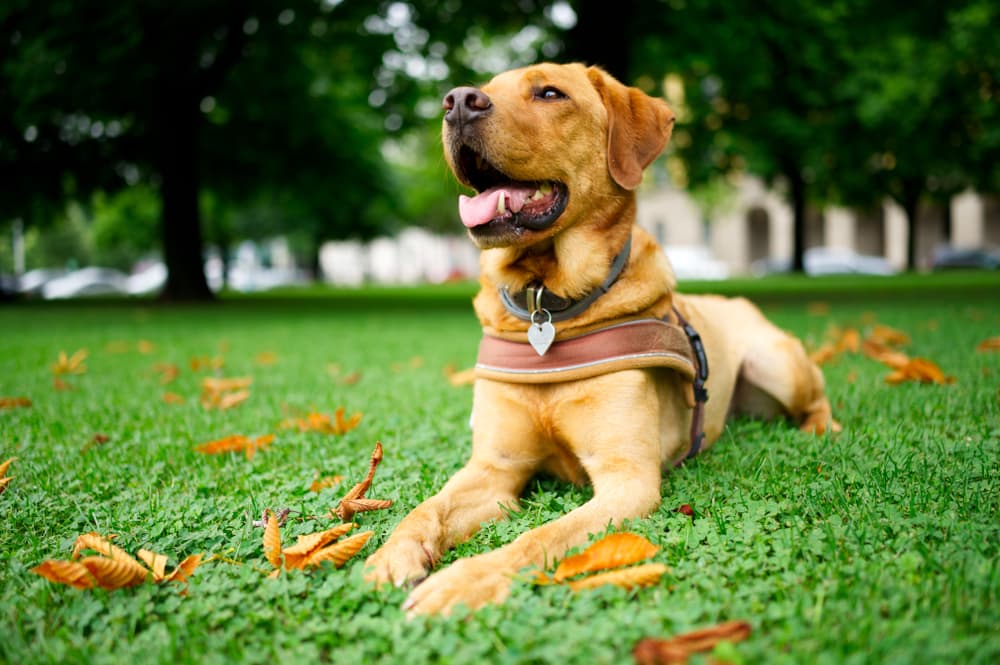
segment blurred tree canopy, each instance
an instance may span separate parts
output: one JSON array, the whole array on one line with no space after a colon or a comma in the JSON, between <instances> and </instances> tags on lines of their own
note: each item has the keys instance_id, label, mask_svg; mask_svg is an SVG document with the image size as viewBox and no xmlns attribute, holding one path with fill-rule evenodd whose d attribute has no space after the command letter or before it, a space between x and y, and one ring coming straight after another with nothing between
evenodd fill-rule
<instances>
[{"instance_id":1,"label":"blurred tree canopy","mask_svg":"<svg viewBox=\"0 0 1000 665\"><path fill-rule=\"evenodd\" d=\"M7 1L0 15L0 225L19 217L35 228L63 215L70 201L86 207L95 233L93 252L107 262L124 262L129 247L150 242L153 225L170 272L166 298L209 297L202 269L206 241L224 249L234 241L282 232L312 258L325 238L370 236L406 222L437 228L452 226L456 186L443 170L437 131L441 96L452 85L480 82L501 70L542 60L578 60L603 66L621 79L668 98L680 117L669 158L678 185L711 188L733 173L753 173L786 193L795 214L795 257L801 267L806 207L811 204L873 205L889 195L898 201L913 224L920 201L945 198L969 186L989 194L1000 191L998 93L1000 10L992 0L916 1L834 0L825 3L688 0L520 0L510 3L452 0L362 2L358 0L145 0L116 4L89 0Z\"/></svg>"}]
</instances>

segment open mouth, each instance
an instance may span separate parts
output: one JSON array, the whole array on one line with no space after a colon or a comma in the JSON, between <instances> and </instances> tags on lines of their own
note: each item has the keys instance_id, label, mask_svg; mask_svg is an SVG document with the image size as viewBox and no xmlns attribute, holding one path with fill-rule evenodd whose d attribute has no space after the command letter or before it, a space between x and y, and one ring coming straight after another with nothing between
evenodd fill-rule
<instances>
[{"instance_id":1,"label":"open mouth","mask_svg":"<svg viewBox=\"0 0 1000 665\"><path fill-rule=\"evenodd\" d=\"M552 225L565 209L568 199L568 192L564 184L554 181L518 181L508 177L471 148L464 145L459 150L458 158L454 161L460 179L470 185L478 192L475 197L459 196L459 211L462 222L476 237L516 234L526 230L542 230Z\"/></svg>"}]
</instances>

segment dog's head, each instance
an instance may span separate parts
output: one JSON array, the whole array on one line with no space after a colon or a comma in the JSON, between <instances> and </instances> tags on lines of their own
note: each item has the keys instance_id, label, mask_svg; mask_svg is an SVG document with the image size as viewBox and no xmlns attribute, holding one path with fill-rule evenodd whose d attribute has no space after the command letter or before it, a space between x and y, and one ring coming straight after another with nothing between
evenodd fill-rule
<instances>
[{"instance_id":1,"label":"dog's head","mask_svg":"<svg viewBox=\"0 0 1000 665\"><path fill-rule=\"evenodd\" d=\"M670 137L675 117L665 103L634 88L625 86L600 69L577 64L567 65L541 64L500 74L481 88L458 87L444 97L443 140L446 158L458 180L476 190L477 196L460 198L460 217L479 247L527 247L554 235L592 214L593 207L622 196L640 184L643 170L662 151Z\"/></svg>"}]
</instances>

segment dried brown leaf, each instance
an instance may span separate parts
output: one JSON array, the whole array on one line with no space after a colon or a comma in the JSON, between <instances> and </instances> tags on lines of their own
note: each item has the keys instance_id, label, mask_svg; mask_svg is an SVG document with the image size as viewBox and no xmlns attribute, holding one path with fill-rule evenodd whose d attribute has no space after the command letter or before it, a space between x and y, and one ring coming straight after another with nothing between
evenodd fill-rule
<instances>
[{"instance_id":1,"label":"dried brown leaf","mask_svg":"<svg viewBox=\"0 0 1000 665\"><path fill-rule=\"evenodd\" d=\"M47 560L36 566L31 571L53 582L68 585L78 589L87 589L96 586L96 580L92 577L87 568L77 561Z\"/></svg>"},{"instance_id":2,"label":"dried brown leaf","mask_svg":"<svg viewBox=\"0 0 1000 665\"><path fill-rule=\"evenodd\" d=\"M386 509L393 505L393 501L389 500L362 498L357 499L347 499L343 500L341 505L345 507L345 509L354 513L358 513Z\"/></svg>"},{"instance_id":3,"label":"dried brown leaf","mask_svg":"<svg viewBox=\"0 0 1000 665\"><path fill-rule=\"evenodd\" d=\"M832 343L825 343L813 352L809 354L810 359L817 365L822 365L827 363L837 356L837 351Z\"/></svg>"},{"instance_id":4,"label":"dried brown leaf","mask_svg":"<svg viewBox=\"0 0 1000 665\"><path fill-rule=\"evenodd\" d=\"M343 385L352 386L358 383L362 377L361 371L354 371L347 374L340 378L339 383Z\"/></svg>"},{"instance_id":5,"label":"dried brown leaf","mask_svg":"<svg viewBox=\"0 0 1000 665\"><path fill-rule=\"evenodd\" d=\"M83 374L88 370L84 363L87 357L88 353L86 349L79 349L68 357L64 351L60 351L58 359L51 367L52 373L56 375L73 374Z\"/></svg>"},{"instance_id":6,"label":"dried brown leaf","mask_svg":"<svg viewBox=\"0 0 1000 665\"><path fill-rule=\"evenodd\" d=\"M224 357L218 356L210 357L206 355L191 357L189 364L192 371L196 372L204 370L220 370L224 365Z\"/></svg>"},{"instance_id":7,"label":"dried brown leaf","mask_svg":"<svg viewBox=\"0 0 1000 665\"><path fill-rule=\"evenodd\" d=\"M13 462L18 458L12 457L0 464L0 478L4 477L7 471Z\"/></svg>"},{"instance_id":8,"label":"dried brown leaf","mask_svg":"<svg viewBox=\"0 0 1000 665\"><path fill-rule=\"evenodd\" d=\"M154 343L147 340L139 340L136 345L137 351L141 354L149 354L155 351L156 347Z\"/></svg>"},{"instance_id":9,"label":"dried brown leaf","mask_svg":"<svg viewBox=\"0 0 1000 665\"><path fill-rule=\"evenodd\" d=\"M5 409L21 408L32 407L32 400L26 397L0 397L0 410Z\"/></svg>"},{"instance_id":10,"label":"dried brown leaf","mask_svg":"<svg viewBox=\"0 0 1000 665\"><path fill-rule=\"evenodd\" d=\"M58 391L69 391L73 390L73 386L58 376L53 377L53 388Z\"/></svg>"},{"instance_id":11,"label":"dried brown leaf","mask_svg":"<svg viewBox=\"0 0 1000 665\"><path fill-rule=\"evenodd\" d=\"M266 524L263 539L264 555L274 568L281 568L281 555L282 551L281 544L280 532L277 519L272 510L266 510Z\"/></svg>"},{"instance_id":12,"label":"dried brown leaf","mask_svg":"<svg viewBox=\"0 0 1000 665\"><path fill-rule=\"evenodd\" d=\"M185 583L197 567L202 563L203 554L196 554L190 555L180 562L176 568L168 575L164 579L165 582L174 582Z\"/></svg>"},{"instance_id":13,"label":"dried brown leaf","mask_svg":"<svg viewBox=\"0 0 1000 665\"><path fill-rule=\"evenodd\" d=\"M376 442L370 461L370 466L366 478L352 487L345 495L340 504L333 512L340 518L342 522L350 522L355 512L344 505L344 502L362 498L365 498L365 495L372 483L375 471L383 456L383 450L380 442Z\"/></svg>"},{"instance_id":14,"label":"dried brown leaf","mask_svg":"<svg viewBox=\"0 0 1000 665\"><path fill-rule=\"evenodd\" d=\"M897 329L881 324L875 324L868 337L869 340L890 346L895 346L906 345L910 343L911 339L909 335Z\"/></svg>"},{"instance_id":15,"label":"dried brown leaf","mask_svg":"<svg viewBox=\"0 0 1000 665\"><path fill-rule=\"evenodd\" d=\"M373 534L371 531L362 532L314 552L306 559L305 566L319 566L323 561L331 561L337 568L341 567L362 548Z\"/></svg>"},{"instance_id":16,"label":"dried brown leaf","mask_svg":"<svg viewBox=\"0 0 1000 665\"><path fill-rule=\"evenodd\" d=\"M8 476L6 477L0 478L0 494L2 494L6 489L10 482L15 476Z\"/></svg>"},{"instance_id":17,"label":"dried brown leaf","mask_svg":"<svg viewBox=\"0 0 1000 665\"><path fill-rule=\"evenodd\" d=\"M163 392L162 399L165 403L172 404L182 404L185 402L185 398L179 394L167 391L169 392Z\"/></svg>"},{"instance_id":18,"label":"dried brown leaf","mask_svg":"<svg viewBox=\"0 0 1000 665\"><path fill-rule=\"evenodd\" d=\"M253 439L243 435L234 435L197 445L194 449L198 452L206 454L220 454L230 452L244 452L247 459L251 459L258 449L265 448L271 444L274 438L274 434L266 434Z\"/></svg>"},{"instance_id":19,"label":"dried brown leaf","mask_svg":"<svg viewBox=\"0 0 1000 665\"><path fill-rule=\"evenodd\" d=\"M612 584L628 590L635 588L650 586L656 584L669 569L663 564L657 563L652 563L639 566L600 573L566 583L568 587L575 591L590 589L605 585Z\"/></svg>"},{"instance_id":20,"label":"dried brown leaf","mask_svg":"<svg viewBox=\"0 0 1000 665\"><path fill-rule=\"evenodd\" d=\"M283 550L285 569L303 568L309 556L318 550L335 542L357 525L348 523L320 532L299 536L295 545Z\"/></svg>"},{"instance_id":21,"label":"dried brown leaf","mask_svg":"<svg viewBox=\"0 0 1000 665\"><path fill-rule=\"evenodd\" d=\"M237 406L249 399L250 393L247 389L234 392L220 395L217 404L217 408L220 410L226 410Z\"/></svg>"},{"instance_id":22,"label":"dried brown leaf","mask_svg":"<svg viewBox=\"0 0 1000 665\"><path fill-rule=\"evenodd\" d=\"M989 338L982 341L977 345L976 350L980 352L996 351L1000 350L1000 336L994 336L996 337ZM30 406L30 399L29 404Z\"/></svg>"},{"instance_id":23,"label":"dried brown leaf","mask_svg":"<svg viewBox=\"0 0 1000 665\"><path fill-rule=\"evenodd\" d=\"M140 549L137 553L138 559L142 561L152 572L154 580L158 582L162 580L165 576L165 571L167 560L167 556L144 549Z\"/></svg>"},{"instance_id":24,"label":"dried brown leaf","mask_svg":"<svg viewBox=\"0 0 1000 665\"><path fill-rule=\"evenodd\" d=\"M342 482L343 477L339 475L327 476L320 478L317 473L317 476L310 485L309 489L313 492L319 492L325 489L334 487Z\"/></svg>"},{"instance_id":25,"label":"dried brown leaf","mask_svg":"<svg viewBox=\"0 0 1000 665\"><path fill-rule=\"evenodd\" d=\"M643 537L632 533L615 533L605 537L586 548L583 552L565 559L558 566L554 574L554 581L562 581L579 574L626 566L652 557L660 548Z\"/></svg>"},{"instance_id":26,"label":"dried brown leaf","mask_svg":"<svg viewBox=\"0 0 1000 665\"><path fill-rule=\"evenodd\" d=\"M335 433L339 435L343 435L357 427L362 418L362 414L359 412L354 413L349 419L344 419L345 409L341 405L335 412Z\"/></svg>"},{"instance_id":27,"label":"dried brown leaf","mask_svg":"<svg viewBox=\"0 0 1000 665\"><path fill-rule=\"evenodd\" d=\"M842 352L846 351L854 353L859 351L861 343L861 338L859 332L853 328L847 328L842 331L839 339L836 344L836 352Z\"/></svg>"},{"instance_id":28,"label":"dried brown leaf","mask_svg":"<svg viewBox=\"0 0 1000 665\"><path fill-rule=\"evenodd\" d=\"M891 348L885 344L874 340L868 339L863 342L861 348L862 353L868 357L894 369L900 369L905 366L909 362L910 358L904 353Z\"/></svg>"},{"instance_id":29,"label":"dried brown leaf","mask_svg":"<svg viewBox=\"0 0 1000 665\"><path fill-rule=\"evenodd\" d=\"M730 621L718 625L685 633L668 639L644 638L633 649L634 662L638 665L653 665L673 663L685 663L692 654L713 650L720 642L738 642L747 639L751 633L751 625L745 621Z\"/></svg>"},{"instance_id":30,"label":"dried brown leaf","mask_svg":"<svg viewBox=\"0 0 1000 665\"><path fill-rule=\"evenodd\" d=\"M122 559L97 556L85 557L79 561L90 573L101 587L108 590L135 586L143 583L146 579L150 572L133 560L134 566Z\"/></svg>"}]
</instances>

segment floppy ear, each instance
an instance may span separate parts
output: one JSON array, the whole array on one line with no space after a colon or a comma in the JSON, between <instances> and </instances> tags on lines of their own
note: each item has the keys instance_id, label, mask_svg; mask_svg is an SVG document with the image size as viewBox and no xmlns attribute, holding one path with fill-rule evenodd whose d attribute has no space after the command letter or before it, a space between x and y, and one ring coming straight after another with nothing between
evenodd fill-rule
<instances>
[{"instance_id":1,"label":"floppy ear","mask_svg":"<svg viewBox=\"0 0 1000 665\"><path fill-rule=\"evenodd\" d=\"M643 169L651 163L665 147L670 137L674 122L674 114L662 100L650 97L637 88L625 86L599 68L591 67L588 71L588 77L601 96L607 110L608 122L608 167L613 180L626 189L635 189L641 182Z\"/></svg>"}]
</instances>

